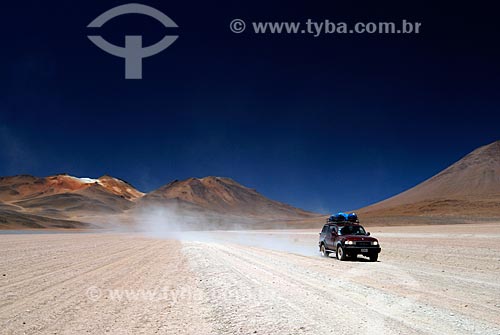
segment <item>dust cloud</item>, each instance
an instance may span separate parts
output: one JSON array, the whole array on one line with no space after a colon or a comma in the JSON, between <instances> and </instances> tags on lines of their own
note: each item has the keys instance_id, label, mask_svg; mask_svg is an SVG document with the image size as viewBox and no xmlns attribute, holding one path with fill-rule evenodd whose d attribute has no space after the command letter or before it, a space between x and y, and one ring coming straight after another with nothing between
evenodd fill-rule
<instances>
[{"instance_id":1,"label":"dust cloud","mask_svg":"<svg viewBox=\"0 0 500 335\"><path fill-rule=\"evenodd\" d=\"M183 242L197 242L227 244L235 244L297 254L307 256L318 256L317 237L319 232L296 229L291 230L277 229L281 225L270 223L262 230L249 230L254 223L263 222L253 218L244 218L228 215L209 213L190 212L176 207L165 207L150 207L144 208L134 214L133 218L135 230L149 237L160 239L173 239Z\"/></svg>"}]
</instances>

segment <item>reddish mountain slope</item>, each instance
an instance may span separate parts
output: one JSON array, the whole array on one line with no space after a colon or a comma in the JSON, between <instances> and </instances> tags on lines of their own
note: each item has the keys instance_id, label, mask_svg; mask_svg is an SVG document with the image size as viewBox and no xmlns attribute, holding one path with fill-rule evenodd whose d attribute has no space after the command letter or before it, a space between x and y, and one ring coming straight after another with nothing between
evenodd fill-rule
<instances>
[{"instance_id":1,"label":"reddish mountain slope","mask_svg":"<svg viewBox=\"0 0 500 335\"><path fill-rule=\"evenodd\" d=\"M487 218L500 218L500 140L491 144L478 148L451 166L436 175L416 186L398 195L358 211L365 216L373 218L394 217L402 218L407 217L457 217L470 218L476 216Z\"/></svg>"},{"instance_id":2,"label":"reddish mountain slope","mask_svg":"<svg viewBox=\"0 0 500 335\"><path fill-rule=\"evenodd\" d=\"M106 213L119 213L132 207L135 199L143 196L143 194L124 181L108 176L104 176L98 179L82 178L73 177L66 174L57 175L41 178L25 175L0 178L0 201L3 205L0 210L6 211L8 205L9 216L12 220L14 214L40 216L57 219L73 219L77 221L79 217ZM1 212L0 216L7 217L7 213Z\"/></svg>"},{"instance_id":3,"label":"reddish mountain slope","mask_svg":"<svg viewBox=\"0 0 500 335\"><path fill-rule=\"evenodd\" d=\"M108 176L104 176L98 179L84 178L79 178L64 174L41 178L28 175L21 175L9 177L0 177L0 200L5 202L10 201L23 200L50 195L76 192L91 188L100 188L105 192L112 194L131 200L141 197L144 195L129 184L121 180Z\"/></svg>"},{"instance_id":4,"label":"reddish mountain slope","mask_svg":"<svg viewBox=\"0 0 500 335\"><path fill-rule=\"evenodd\" d=\"M181 181L176 180L144 196L140 201L142 206L153 205L162 205L175 204L182 207L190 206L191 210L196 209L200 211L209 211L226 214L234 214L271 219L296 219L310 217L317 215L267 198L260 194L255 190L246 187L229 178L215 177L206 177L200 179L196 178L192 178Z\"/></svg>"}]
</instances>

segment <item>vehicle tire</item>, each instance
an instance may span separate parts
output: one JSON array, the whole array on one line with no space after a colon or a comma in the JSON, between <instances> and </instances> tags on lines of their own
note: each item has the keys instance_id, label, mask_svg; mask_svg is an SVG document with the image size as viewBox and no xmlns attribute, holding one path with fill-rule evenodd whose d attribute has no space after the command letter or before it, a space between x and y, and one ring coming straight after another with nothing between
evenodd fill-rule
<instances>
[{"instance_id":1,"label":"vehicle tire","mask_svg":"<svg viewBox=\"0 0 500 335\"><path fill-rule=\"evenodd\" d=\"M321 256L325 257L329 257L329 253L330 254L326 249L325 245L323 243L320 248L320 250Z\"/></svg>"},{"instance_id":2,"label":"vehicle tire","mask_svg":"<svg viewBox=\"0 0 500 335\"><path fill-rule=\"evenodd\" d=\"M337 249L336 255L337 259L341 261L345 261L346 259L346 255L344 249L343 250L342 246L338 246Z\"/></svg>"},{"instance_id":3,"label":"vehicle tire","mask_svg":"<svg viewBox=\"0 0 500 335\"><path fill-rule=\"evenodd\" d=\"M371 255L369 258L371 262L376 262L378 259L378 254L374 254L375 255Z\"/></svg>"}]
</instances>

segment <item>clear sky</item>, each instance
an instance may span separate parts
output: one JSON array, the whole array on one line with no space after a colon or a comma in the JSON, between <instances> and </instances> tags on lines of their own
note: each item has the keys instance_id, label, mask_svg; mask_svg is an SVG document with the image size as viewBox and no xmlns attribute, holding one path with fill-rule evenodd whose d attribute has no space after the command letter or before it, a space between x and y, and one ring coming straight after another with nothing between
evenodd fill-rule
<instances>
[{"instance_id":1,"label":"clear sky","mask_svg":"<svg viewBox=\"0 0 500 335\"><path fill-rule=\"evenodd\" d=\"M105 11L126 1L28 1L3 3L2 8L2 44L0 58L0 175L29 174L42 176L65 172L73 175L93 177L108 174L127 180L142 191L150 191L174 179L212 175L231 177L271 198L310 210L325 212L358 208L398 193L435 174L475 148L500 139L500 54L498 13L480 2L471 2L466 6L451 2L407 4L378 1L288 1L273 5L268 1L140 1L166 13L180 28L165 28L156 20L140 15L128 15L109 21L97 32L112 43L123 45L124 35L143 35L145 45L153 44L167 34L179 34L178 40L164 52L143 61L143 80L124 80L124 61L101 51L86 38L90 31L86 24ZM309 35L258 35L248 32L233 34L228 25L234 17L250 21L304 21L308 19L355 22L414 20L422 22L421 34L416 35L325 35L315 38Z\"/></svg>"}]
</instances>

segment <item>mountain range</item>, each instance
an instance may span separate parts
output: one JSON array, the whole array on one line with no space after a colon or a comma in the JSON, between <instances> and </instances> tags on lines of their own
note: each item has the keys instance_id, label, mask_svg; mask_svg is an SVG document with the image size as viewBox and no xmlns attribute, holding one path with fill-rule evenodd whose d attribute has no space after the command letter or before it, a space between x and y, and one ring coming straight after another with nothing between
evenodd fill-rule
<instances>
[{"instance_id":1,"label":"mountain range","mask_svg":"<svg viewBox=\"0 0 500 335\"><path fill-rule=\"evenodd\" d=\"M22 175L0 178L0 228L65 228L108 227L109 223L121 222L128 225L134 225L137 221L150 219L149 213L168 210L170 215L174 211L178 222L180 217L190 217L197 221L210 219L211 222L225 220L247 224L253 222L293 221L316 217L320 214L306 211L266 198L255 190L244 186L229 178L216 177L192 178L180 181L176 180L147 194L141 192L125 181L105 175L97 179L72 177L66 173L42 178L29 175Z\"/></svg>"}]
</instances>

